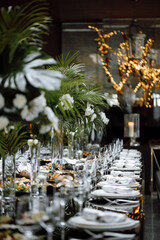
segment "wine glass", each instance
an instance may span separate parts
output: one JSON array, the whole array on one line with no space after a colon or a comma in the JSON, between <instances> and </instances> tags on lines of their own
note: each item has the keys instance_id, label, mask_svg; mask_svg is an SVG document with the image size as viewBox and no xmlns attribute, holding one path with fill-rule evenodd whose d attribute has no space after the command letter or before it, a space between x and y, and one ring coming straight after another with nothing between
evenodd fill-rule
<instances>
[{"instance_id":1,"label":"wine glass","mask_svg":"<svg viewBox=\"0 0 160 240\"><path fill-rule=\"evenodd\" d=\"M74 181L75 181L77 186L76 187L74 190L73 195L73 197L74 201L78 203L79 207L79 214L83 213L82 212L84 200L87 193L87 182L85 181L85 177L86 175L85 174L81 172L81 174L79 171L79 173L75 175Z\"/></svg>"},{"instance_id":2,"label":"wine glass","mask_svg":"<svg viewBox=\"0 0 160 240\"><path fill-rule=\"evenodd\" d=\"M52 197L45 198L42 204L42 208L45 213L44 217L40 218L40 220L39 222L41 227L45 229L47 232L47 240L53 240L53 233L55 229L56 223L56 217L59 212L60 207L59 202L56 197L58 195L56 194Z\"/></svg>"},{"instance_id":3,"label":"wine glass","mask_svg":"<svg viewBox=\"0 0 160 240\"><path fill-rule=\"evenodd\" d=\"M43 213L39 211L39 204L36 202L38 201L37 199L33 197L32 200L30 197L26 197L26 196L20 199L17 205L16 218L16 222L20 227L20 229L26 238L31 239L37 239L37 237L35 234L40 230L39 219L42 215Z\"/></svg>"}]
</instances>

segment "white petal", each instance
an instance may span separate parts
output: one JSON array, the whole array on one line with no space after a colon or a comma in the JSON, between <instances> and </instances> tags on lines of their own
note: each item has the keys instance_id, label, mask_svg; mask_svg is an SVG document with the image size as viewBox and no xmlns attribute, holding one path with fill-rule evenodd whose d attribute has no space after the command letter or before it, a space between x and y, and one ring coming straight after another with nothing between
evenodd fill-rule
<instances>
[{"instance_id":1,"label":"white petal","mask_svg":"<svg viewBox=\"0 0 160 240\"><path fill-rule=\"evenodd\" d=\"M51 126L53 125L49 124L47 125L42 125L39 132L41 133L39 134L44 134L50 131L51 130Z\"/></svg>"}]
</instances>

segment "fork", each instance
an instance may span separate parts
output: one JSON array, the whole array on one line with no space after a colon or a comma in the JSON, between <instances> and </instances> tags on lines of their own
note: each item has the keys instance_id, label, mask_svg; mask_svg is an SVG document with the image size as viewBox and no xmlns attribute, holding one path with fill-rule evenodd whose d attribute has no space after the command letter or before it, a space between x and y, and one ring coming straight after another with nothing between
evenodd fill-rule
<instances>
[{"instance_id":1,"label":"fork","mask_svg":"<svg viewBox=\"0 0 160 240\"><path fill-rule=\"evenodd\" d=\"M108 201L108 205L116 204L117 205L123 205L138 204L139 202L139 200L132 200L122 199L118 199L112 200L105 197L104 199L107 201Z\"/></svg>"},{"instance_id":2,"label":"fork","mask_svg":"<svg viewBox=\"0 0 160 240\"><path fill-rule=\"evenodd\" d=\"M91 231L87 229L84 229L84 230L87 234L91 236L91 238L92 239L111 239L109 238L116 239L130 239L130 240L135 238L136 234L121 233L117 232L103 232L99 234L95 234ZM90 238L88 239L87 240L91 239Z\"/></svg>"}]
</instances>

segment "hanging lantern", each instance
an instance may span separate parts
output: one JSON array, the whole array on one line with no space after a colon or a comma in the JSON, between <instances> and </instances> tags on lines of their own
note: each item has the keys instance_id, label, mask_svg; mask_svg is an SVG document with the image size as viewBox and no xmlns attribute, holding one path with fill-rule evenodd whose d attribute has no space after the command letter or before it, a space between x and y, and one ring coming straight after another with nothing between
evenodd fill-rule
<instances>
[{"instance_id":1,"label":"hanging lantern","mask_svg":"<svg viewBox=\"0 0 160 240\"><path fill-rule=\"evenodd\" d=\"M135 34L131 34L129 38L129 57L133 59L142 59L143 55L143 50L146 34L141 33L137 33Z\"/></svg>"},{"instance_id":2,"label":"hanging lantern","mask_svg":"<svg viewBox=\"0 0 160 240\"><path fill-rule=\"evenodd\" d=\"M151 67L156 67L156 63L158 55L158 50L156 49L152 49L154 48L150 49L149 53L147 55L148 65Z\"/></svg>"}]
</instances>

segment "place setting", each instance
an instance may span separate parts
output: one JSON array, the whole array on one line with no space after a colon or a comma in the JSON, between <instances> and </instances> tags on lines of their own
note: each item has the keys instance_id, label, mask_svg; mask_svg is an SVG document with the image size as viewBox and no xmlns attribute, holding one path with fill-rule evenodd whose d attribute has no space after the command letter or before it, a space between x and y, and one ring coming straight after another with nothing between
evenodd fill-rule
<instances>
[{"instance_id":1,"label":"place setting","mask_svg":"<svg viewBox=\"0 0 160 240\"><path fill-rule=\"evenodd\" d=\"M67 224L72 227L75 228L79 228L88 229L94 232L99 231L107 231L105 230L114 231L122 231L134 229L138 227L140 223L141 222L128 218L125 214L113 212L108 211L104 212L103 211L90 208L84 208L82 213L81 215L72 217L68 220Z\"/></svg>"}]
</instances>

